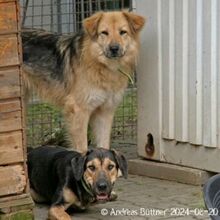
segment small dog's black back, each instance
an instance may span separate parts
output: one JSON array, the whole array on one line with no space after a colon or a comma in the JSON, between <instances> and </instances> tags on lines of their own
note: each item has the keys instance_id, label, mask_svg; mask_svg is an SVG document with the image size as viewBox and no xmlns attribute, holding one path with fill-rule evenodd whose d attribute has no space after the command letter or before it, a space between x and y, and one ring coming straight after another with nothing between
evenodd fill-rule
<instances>
[{"instance_id":1,"label":"small dog's black back","mask_svg":"<svg viewBox=\"0 0 220 220\"><path fill-rule=\"evenodd\" d=\"M28 171L30 182L31 188L44 197L48 202L52 202L53 195L54 195L58 184L61 184L61 181L65 181L65 176L69 170L69 174L67 174L72 176L71 169L71 160L75 157L80 155L79 153L72 151L67 151L65 148L49 146L45 146L43 147L39 147L30 151L28 154Z\"/></svg>"}]
</instances>

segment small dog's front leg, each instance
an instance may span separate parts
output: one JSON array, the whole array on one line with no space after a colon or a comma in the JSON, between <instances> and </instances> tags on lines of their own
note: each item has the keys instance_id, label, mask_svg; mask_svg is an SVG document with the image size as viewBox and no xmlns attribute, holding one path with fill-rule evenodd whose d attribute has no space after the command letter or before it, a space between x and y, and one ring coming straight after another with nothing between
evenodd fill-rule
<instances>
[{"instance_id":1,"label":"small dog's front leg","mask_svg":"<svg viewBox=\"0 0 220 220\"><path fill-rule=\"evenodd\" d=\"M61 206L53 206L49 209L48 218L50 220L71 220L71 218L68 214L68 213L65 212L65 210L64 206L60 205Z\"/></svg>"}]
</instances>

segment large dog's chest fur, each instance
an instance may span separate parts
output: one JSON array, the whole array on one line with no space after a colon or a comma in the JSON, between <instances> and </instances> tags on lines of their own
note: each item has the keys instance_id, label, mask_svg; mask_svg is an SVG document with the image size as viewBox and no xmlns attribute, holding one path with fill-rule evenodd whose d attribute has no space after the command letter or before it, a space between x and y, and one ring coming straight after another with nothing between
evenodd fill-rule
<instances>
[{"instance_id":1,"label":"large dog's chest fur","mask_svg":"<svg viewBox=\"0 0 220 220\"><path fill-rule=\"evenodd\" d=\"M103 91L105 90L95 88L93 89L91 89L85 97L86 101L85 99L87 105L91 107L89 108L96 108L100 106L108 107L112 108L111 107L117 106L120 102L122 98L124 93L124 89L122 89L115 93L116 92Z\"/></svg>"}]
</instances>

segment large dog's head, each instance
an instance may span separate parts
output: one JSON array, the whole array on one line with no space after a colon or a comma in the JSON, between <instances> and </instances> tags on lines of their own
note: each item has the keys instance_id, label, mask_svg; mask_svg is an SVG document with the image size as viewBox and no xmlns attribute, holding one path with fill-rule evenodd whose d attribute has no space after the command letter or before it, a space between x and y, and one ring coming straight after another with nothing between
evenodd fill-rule
<instances>
[{"instance_id":1,"label":"large dog's head","mask_svg":"<svg viewBox=\"0 0 220 220\"><path fill-rule=\"evenodd\" d=\"M99 12L88 18L84 20L83 24L84 28L92 40L92 53L101 63L108 64L112 61L124 61L128 63L133 62L137 55L139 43L139 38L138 40L139 33L145 23L145 19L143 17L133 13L125 12Z\"/></svg>"},{"instance_id":2,"label":"large dog's head","mask_svg":"<svg viewBox=\"0 0 220 220\"><path fill-rule=\"evenodd\" d=\"M78 157L72 159L72 168L74 176L77 181L85 181L92 193L96 198L98 200L104 201L109 199L113 187L116 180L118 176L123 176L127 179L127 162L124 156L114 150L108 150L100 148L89 150L84 156Z\"/></svg>"}]
</instances>

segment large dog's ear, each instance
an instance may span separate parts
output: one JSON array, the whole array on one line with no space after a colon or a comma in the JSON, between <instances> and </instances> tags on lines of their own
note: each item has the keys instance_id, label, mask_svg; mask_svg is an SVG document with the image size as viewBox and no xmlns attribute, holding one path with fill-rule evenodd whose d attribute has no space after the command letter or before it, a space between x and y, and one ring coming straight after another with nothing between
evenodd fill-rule
<instances>
[{"instance_id":1,"label":"large dog's ear","mask_svg":"<svg viewBox=\"0 0 220 220\"><path fill-rule=\"evenodd\" d=\"M78 181L82 178L84 171L85 160L86 160L85 156L83 156L79 155L81 156L76 157L71 160L71 163L73 174L76 180Z\"/></svg>"},{"instance_id":2,"label":"large dog's ear","mask_svg":"<svg viewBox=\"0 0 220 220\"><path fill-rule=\"evenodd\" d=\"M123 12L123 13L127 20L129 25L132 32L135 33L139 32L143 27L145 23L145 18L141 16L134 13L128 12Z\"/></svg>"},{"instance_id":3,"label":"large dog's ear","mask_svg":"<svg viewBox=\"0 0 220 220\"><path fill-rule=\"evenodd\" d=\"M86 18L83 22L83 26L84 28L91 37L94 38L97 34L97 30L99 22L101 19L103 15L103 12L99 12L95 14L90 17Z\"/></svg>"},{"instance_id":4,"label":"large dog's ear","mask_svg":"<svg viewBox=\"0 0 220 220\"><path fill-rule=\"evenodd\" d=\"M125 178L127 178L128 174L128 167L126 158L124 157L125 156L115 150L112 150L113 153L117 163L118 169L119 167L118 173L122 173L120 174Z\"/></svg>"}]
</instances>

